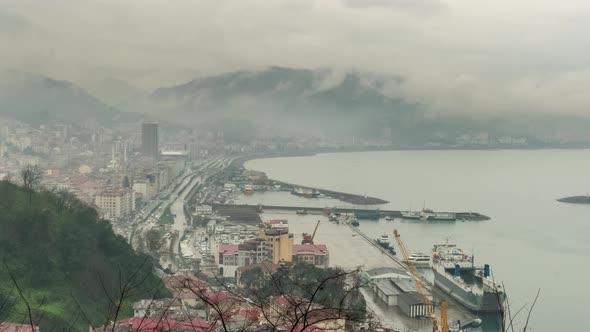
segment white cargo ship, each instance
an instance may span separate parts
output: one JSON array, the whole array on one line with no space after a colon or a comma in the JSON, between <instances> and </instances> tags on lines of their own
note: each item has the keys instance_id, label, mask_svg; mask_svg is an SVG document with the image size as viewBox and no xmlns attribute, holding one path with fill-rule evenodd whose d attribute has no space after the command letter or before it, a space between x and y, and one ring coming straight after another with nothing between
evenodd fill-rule
<instances>
[{"instance_id":1,"label":"white cargo ship","mask_svg":"<svg viewBox=\"0 0 590 332\"><path fill-rule=\"evenodd\" d=\"M483 267L476 267L474 263L474 259L473 255L468 255L455 245L446 243L448 244L435 245L433 249L432 264L434 276L434 284L469 310L479 313L494 313L503 311L506 297L505 293L502 287L491 278L490 267L487 263Z\"/></svg>"}]
</instances>

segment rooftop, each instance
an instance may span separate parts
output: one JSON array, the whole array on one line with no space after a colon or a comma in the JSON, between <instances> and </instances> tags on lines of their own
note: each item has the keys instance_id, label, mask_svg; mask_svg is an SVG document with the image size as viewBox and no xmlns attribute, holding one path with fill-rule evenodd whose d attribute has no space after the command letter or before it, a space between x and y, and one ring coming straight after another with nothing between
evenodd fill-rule
<instances>
[{"instance_id":1,"label":"rooftop","mask_svg":"<svg viewBox=\"0 0 590 332\"><path fill-rule=\"evenodd\" d=\"M288 220L284 219L272 219L264 222L264 223L269 224L287 224L288 222Z\"/></svg>"},{"instance_id":2,"label":"rooftop","mask_svg":"<svg viewBox=\"0 0 590 332\"><path fill-rule=\"evenodd\" d=\"M371 279L375 278L384 277L388 277L396 275L403 278L410 278L406 271L399 269L388 267L379 267L381 268L377 268L365 271L365 275L366 273Z\"/></svg>"},{"instance_id":3,"label":"rooftop","mask_svg":"<svg viewBox=\"0 0 590 332\"><path fill-rule=\"evenodd\" d=\"M182 321L170 319L158 319L133 317L128 319L117 321L115 324L115 331L160 331L165 332L171 331L184 332L191 331L202 332L208 330L209 326L205 320L199 318L188 321ZM95 329L95 331L112 331L112 324L109 325L103 328Z\"/></svg>"},{"instance_id":4,"label":"rooftop","mask_svg":"<svg viewBox=\"0 0 590 332\"><path fill-rule=\"evenodd\" d=\"M208 283L194 276L190 275L177 275L173 276L166 276L162 277L162 281L167 289L169 289L173 294L175 298L186 299L194 299L199 298L196 293L209 287Z\"/></svg>"},{"instance_id":5,"label":"rooftop","mask_svg":"<svg viewBox=\"0 0 590 332\"><path fill-rule=\"evenodd\" d=\"M97 196L122 196L127 194L131 192L131 191L124 189L113 189L111 190L105 190L97 194Z\"/></svg>"},{"instance_id":6,"label":"rooftop","mask_svg":"<svg viewBox=\"0 0 590 332\"><path fill-rule=\"evenodd\" d=\"M258 267L264 272L273 273L278 269L278 265L273 263L270 261L263 261L263 262L256 264L246 265L238 268L242 273Z\"/></svg>"},{"instance_id":7,"label":"rooftop","mask_svg":"<svg viewBox=\"0 0 590 332\"><path fill-rule=\"evenodd\" d=\"M182 305L181 301L177 298L166 298L164 299L146 299L140 300L134 303L132 307L136 310L143 309L151 309L156 310L154 309L164 308L177 307Z\"/></svg>"},{"instance_id":8,"label":"rooftop","mask_svg":"<svg viewBox=\"0 0 590 332\"><path fill-rule=\"evenodd\" d=\"M232 301L228 303L233 304L233 306L247 302L244 299L234 294L227 291L221 291L215 292L207 291L209 292L204 292L203 294L206 299L208 303L218 304L225 301L230 300Z\"/></svg>"},{"instance_id":9,"label":"rooftop","mask_svg":"<svg viewBox=\"0 0 590 332\"><path fill-rule=\"evenodd\" d=\"M239 251L239 245L235 244L222 244L220 245L219 246L219 253L225 255L230 255L237 254Z\"/></svg>"},{"instance_id":10,"label":"rooftop","mask_svg":"<svg viewBox=\"0 0 590 332\"><path fill-rule=\"evenodd\" d=\"M0 322L0 332L32 332L40 330L37 326L31 327L31 325L25 324L21 324L4 322Z\"/></svg>"},{"instance_id":11,"label":"rooftop","mask_svg":"<svg viewBox=\"0 0 590 332\"><path fill-rule=\"evenodd\" d=\"M383 293L387 296L393 296L398 295L401 293L397 287L393 284L391 280L385 279L380 279L375 282L376 287Z\"/></svg>"},{"instance_id":12,"label":"rooftop","mask_svg":"<svg viewBox=\"0 0 590 332\"><path fill-rule=\"evenodd\" d=\"M294 255L301 254L305 254L324 255L328 253L328 250L325 244L301 244L303 245L294 244L293 247L293 253Z\"/></svg>"},{"instance_id":13,"label":"rooftop","mask_svg":"<svg viewBox=\"0 0 590 332\"><path fill-rule=\"evenodd\" d=\"M414 292L406 292L408 293L403 292L398 295L406 304L411 305L423 304L423 302L421 298L418 293Z\"/></svg>"}]
</instances>

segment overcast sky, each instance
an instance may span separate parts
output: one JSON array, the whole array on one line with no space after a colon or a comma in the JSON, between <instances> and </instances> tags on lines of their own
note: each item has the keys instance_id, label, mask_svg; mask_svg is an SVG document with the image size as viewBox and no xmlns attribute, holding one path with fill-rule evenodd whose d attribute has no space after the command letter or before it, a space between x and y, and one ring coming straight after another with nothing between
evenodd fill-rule
<instances>
[{"instance_id":1,"label":"overcast sky","mask_svg":"<svg viewBox=\"0 0 590 332\"><path fill-rule=\"evenodd\" d=\"M311 68L351 69L404 76L405 82L400 95L427 104L434 110L487 111L536 111L585 113L590 101L590 37L590 1L576 0L207 0L0 0L0 66L30 71L79 82L107 77L121 78L145 89L182 82L198 75L206 75L240 69L254 69L274 65Z\"/></svg>"}]
</instances>

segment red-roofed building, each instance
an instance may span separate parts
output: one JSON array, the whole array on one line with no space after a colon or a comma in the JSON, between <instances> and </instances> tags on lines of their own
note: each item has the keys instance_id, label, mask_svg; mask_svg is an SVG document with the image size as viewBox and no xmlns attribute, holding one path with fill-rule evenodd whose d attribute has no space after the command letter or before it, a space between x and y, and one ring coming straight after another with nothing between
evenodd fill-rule
<instances>
[{"instance_id":1,"label":"red-roofed building","mask_svg":"<svg viewBox=\"0 0 590 332\"><path fill-rule=\"evenodd\" d=\"M179 299L183 302L193 307L200 299L197 294L208 289L209 285L204 281L192 275L176 275L174 276L163 276L161 279L166 288L172 292L173 298Z\"/></svg>"},{"instance_id":2,"label":"red-roofed building","mask_svg":"<svg viewBox=\"0 0 590 332\"><path fill-rule=\"evenodd\" d=\"M329 265L329 252L325 244L294 244L292 252L293 256L292 262L297 263L308 263L320 268L327 268Z\"/></svg>"},{"instance_id":3,"label":"red-roofed building","mask_svg":"<svg viewBox=\"0 0 590 332\"><path fill-rule=\"evenodd\" d=\"M229 308L228 310L223 313L224 321L226 324L227 331L247 331L255 327L266 323L266 320L260 308L247 304L242 304L242 305ZM219 315L210 317L212 321L220 321Z\"/></svg>"},{"instance_id":4,"label":"red-roofed building","mask_svg":"<svg viewBox=\"0 0 590 332\"><path fill-rule=\"evenodd\" d=\"M188 289L186 288L195 289L205 289L209 287L208 283L192 275L176 275L172 276L165 276L161 278L162 281L167 288L174 293L181 289Z\"/></svg>"},{"instance_id":5,"label":"red-roofed building","mask_svg":"<svg viewBox=\"0 0 590 332\"><path fill-rule=\"evenodd\" d=\"M218 305L224 302L231 302L231 304L242 303L246 301L239 296L234 294L227 291L220 291L216 292L208 291L203 293L204 296L208 303L214 304Z\"/></svg>"},{"instance_id":6,"label":"red-roofed building","mask_svg":"<svg viewBox=\"0 0 590 332\"><path fill-rule=\"evenodd\" d=\"M328 331L333 332L344 332L346 321L342 314L338 310L326 309L319 305L314 303L310 304L309 300L303 298L284 295L271 298L267 316L273 326L282 325L289 331L306 332ZM298 317L306 316L307 325L300 324L295 326L289 325L298 319Z\"/></svg>"},{"instance_id":7,"label":"red-roofed building","mask_svg":"<svg viewBox=\"0 0 590 332\"><path fill-rule=\"evenodd\" d=\"M220 320L220 313L225 318L231 317L230 313L235 312L236 310L248 305L247 300L237 295L227 291L216 291L218 292L209 291L201 294L204 301L208 306L207 317L210 322L214 322Z\"/></svg>"},{"instance_id":8,"label":"red-roofed building","mask_svg":"<svg viewBox=\"0 0 590 332\"><path fill-rule=\"evenodd\" d=\"M29 324L20 324L14 323L0 322L0 332L36 332L40 331L39 327L37 326L32 326Z\"/></svg>"},{"instance_id":9,"label":"red-roofed building","mask_svg":"<svg viewBox=\"0 0 590 332\"><path fill-rule=\"evenodd\" d=\"M134 317L118 321L114 325L114 332L133 332L137 331L142 332L152 331L165 332L204 332L209 329L209 325L204 319L195 319L186 321L182 321L169 319L142 318ZM94 329L95 332L104 332L113 330L113 324L108 325L100 328Z\"/></svg>"},{"instance_id":10,"label":"red-roofed building","mask_svg":"<svg viewBox=\"0 0 590 332\"><path fill-rule=\"evenodd\" d=\"M234 244L221 244L218 248L218 252L219 256L218 261L220 265L233 266L237 266L238 260L239 246Z\"/></svg>"}]
</instances>

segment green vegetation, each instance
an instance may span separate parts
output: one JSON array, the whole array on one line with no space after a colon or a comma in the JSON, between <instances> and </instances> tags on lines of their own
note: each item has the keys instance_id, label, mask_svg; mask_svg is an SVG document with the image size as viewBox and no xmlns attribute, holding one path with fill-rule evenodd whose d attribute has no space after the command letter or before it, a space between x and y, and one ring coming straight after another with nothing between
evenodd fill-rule
<instances>
[{"instance_id":1,"label":"green vegetation","mask_svg":"<svg viewBox=\"0 0 590 332\"><path fill-rule=\"evenodd\" d=\"M164 211L160 218L158 222L161 224L173 224L174 222L174 218L170 209L170 206L168 206Z\"/></svg>"},{"instance_id":2,"label":"green vegetation","mask_svg":"<svg viewBox=\"0 0 590 332\"><path fill-rule=\"evenodd\" d=\"M29 191L3 180L0 184L0 289L0 321L28 322L27 302L32 310L33 321L45 331L53 330L60 331L70 330L87 332L89 323L99 326L110 320L119 319L132 314L131 302L143 298L161 297L167 294L160 280L152 273L153 267L151 258L136 254L123 237L114 234L109 222L99 219L95 210L66 193L33 192L29 201ZM117 315L117 307L122 308Z\"/></svg>"},{"instance_id":3,"label":"green vegetation","mask_svg":"<svg viewBox=\"0 0 590 332\"><path fill-rule=\"evenodd\" d=\"M360 291L360 280L355 272L347 272L337 268L322 269L306 263L301 263L290 266L282 266L271 276L265 275L262 268L257 267L243 273L240 280L245 286L246 297L261 299L267 299L271 296L286 295L293 298L301 298L337 311L341 313L349 320L360 321L366 317L366 302Z\"/></svg>"},{"instance_id":4,"label":"green vegetation","mask_svg":"<svg viewBox=\"0 0 590 332\"><path fill-rule=\"evenodd\" d=\"M146 241L148 249L155 254L161 248L164 242L164 237L166 233L166 228L162 225L152 228L146 232Z\"/></svg>"}]
</instances>

